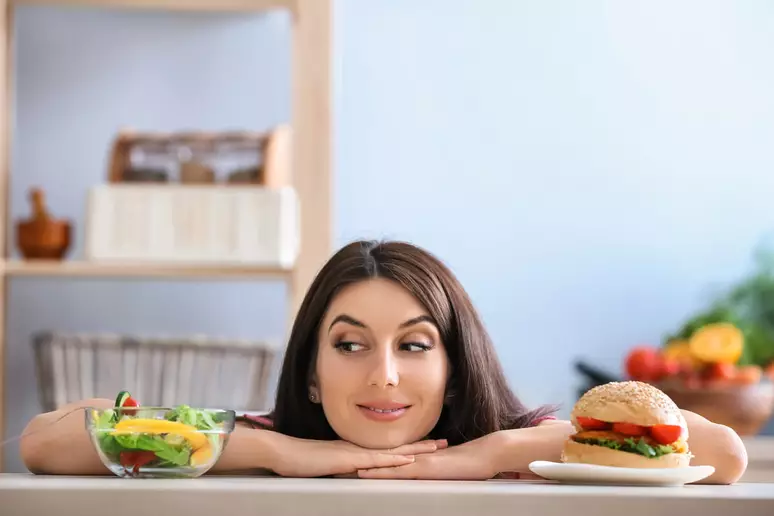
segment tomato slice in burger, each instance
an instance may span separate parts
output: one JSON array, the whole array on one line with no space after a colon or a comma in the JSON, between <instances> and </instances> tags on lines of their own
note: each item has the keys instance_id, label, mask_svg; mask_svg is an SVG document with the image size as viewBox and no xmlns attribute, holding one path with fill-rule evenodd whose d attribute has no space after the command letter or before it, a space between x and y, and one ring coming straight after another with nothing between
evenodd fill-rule
<instances>
[{"instance_id":1,"label":"tomato slice in burger","mask_svg":"<svg viewBox=\"0 0 774 516\"><path fill-rule=\"evenodd\" d=\"M577 421L580 426L585 430L602 430L607 429L611 426L609 423L596 419L589 417L577 417Z\"/></svg>"},{"instance_id":2,"label":"tomato slice in burger","mask_svg":"<svg viewBox=\"0 0 774 516\"><path fill-rule=\"evenodd\" d=\"M634 437L639 436L643 436L647 434L647 428L642 426L630 423L619 422L617 423L613 423L612 430L617 433L627 436Z\"/></svg>"},{"instance_id":3,"label":"tomato slice in burger","mask_svg":"<svg viewBox=\"0 0 774 516\"><path fill-rule=\"evenodd\" d=\"M654 440L656 440L659 444L666 445L672 444L680 439L682 432L682 428L677 425L656 425L650 428L650 433Z\"/></svg>"}]
</instances>

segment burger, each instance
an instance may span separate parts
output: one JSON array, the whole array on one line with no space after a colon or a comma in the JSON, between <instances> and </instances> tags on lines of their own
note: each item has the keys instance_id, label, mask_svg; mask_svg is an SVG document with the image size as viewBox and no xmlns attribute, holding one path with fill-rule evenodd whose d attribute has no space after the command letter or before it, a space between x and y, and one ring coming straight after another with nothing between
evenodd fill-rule
<instances>
[{"instance_id":1,"label":"burger","mask_svg":"<svg viewBox=\"0 0 774 516\"><path fill-rule=\"evenodd\" d=\"M687 467L692 457L687 444L688 436L687 424L679 408L666 394L651 385L635 381L607 383L590 389L575 404L570 417L576 431L564 445L561 460L566 463L578 463L631 468L674 468Z\"/></svg>"}]
</instances>

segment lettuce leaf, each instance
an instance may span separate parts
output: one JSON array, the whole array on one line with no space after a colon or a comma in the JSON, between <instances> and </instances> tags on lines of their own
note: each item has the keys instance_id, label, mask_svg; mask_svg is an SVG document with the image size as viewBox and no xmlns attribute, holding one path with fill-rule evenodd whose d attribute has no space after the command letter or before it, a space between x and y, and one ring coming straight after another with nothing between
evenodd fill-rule
<instances>
[{"instance_id":1,"label":"lettuce leaf","mask_svg":"<svg viewBox=\"0 0 774 516\"><path fill-rule=\"evenodd\" d=\"M165 418L170 421L174 421L193 426L200 430L213 430L220 427L221 421L218 421L217 415L205 410L198 410L186 405L181 405L165 414Z\"/></svg>"},{"instance_id":2,"label":"lettuce leaf","mask_svg":"<svg viewBox=\"0 0 774 516\"><path fill-rule=\"evenodd\" d=\"M650 458L657 458L674 452L674 449L670 446L657 445L655 446L650 445L642 438L636 440L633 438L626 438L624 444L614 440L604 439L582 439L577 441L587 444L597 445L620 451L638 454Z\"/></svg>"}]
</instances>

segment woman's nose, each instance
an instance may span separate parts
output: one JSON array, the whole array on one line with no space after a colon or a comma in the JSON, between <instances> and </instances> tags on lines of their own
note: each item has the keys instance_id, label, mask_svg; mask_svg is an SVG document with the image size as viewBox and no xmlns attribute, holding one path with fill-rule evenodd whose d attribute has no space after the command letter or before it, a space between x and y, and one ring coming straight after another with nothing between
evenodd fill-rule
<instances>
[{"instance_id":1,"label":"woman's nose","mask_svg":"<svg viewBox=\"0 0 774 516\"><path fill-rule=\"evenodd\" d=\"M369 378L369 384L381 388L385 388L389 386L397 386L399 382L398 362L392 351L381 353L375 356L375 362L372 367Z\"/></svg>"}]
</instances>

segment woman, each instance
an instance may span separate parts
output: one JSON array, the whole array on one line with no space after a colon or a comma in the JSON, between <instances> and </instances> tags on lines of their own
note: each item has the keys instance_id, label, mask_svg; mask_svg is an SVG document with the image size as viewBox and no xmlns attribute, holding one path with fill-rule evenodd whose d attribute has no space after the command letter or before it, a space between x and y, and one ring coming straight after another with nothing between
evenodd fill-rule
<instances>
[{"instance_id":1,"label":"woman","mask_svg":"<svg viewBox=\"0 0 774 516\"><path fill-rule=\"evenodd\" d=\"M450 271L436 257L410 244L398 242L355 242L338 251L316 276L297 314L284 360L273 414L268 418L243 418L212 472L242 472L268 470L283 476L357 475L366 478L487 479L506 472L526 472L532 460L558 460L565 439L574 431L568 421L556 421L549 406L528 410L510 391L492 344L468 296ZM111 400L87 400L33 418L20 445L24 462L32 472L50 474L104 474L108 472L99 460L84 429L82 412L72 410L87 406L111 407ZM746 452L735 432L686 411L695 463L715 465L716 473L704 482L733 483L746 469Z\"/></svg>"}]
</instances>

